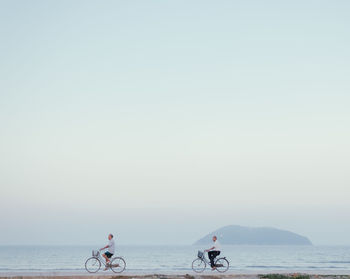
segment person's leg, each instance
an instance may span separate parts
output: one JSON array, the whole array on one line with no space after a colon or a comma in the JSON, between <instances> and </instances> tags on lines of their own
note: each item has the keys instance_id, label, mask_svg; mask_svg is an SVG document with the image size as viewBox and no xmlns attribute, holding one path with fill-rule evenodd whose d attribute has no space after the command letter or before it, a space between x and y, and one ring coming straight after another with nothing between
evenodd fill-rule
<instances>
[{"instance_id":1,"label":"person's leg","mask_svg":"<svg viewBox=\"0 0 350 279\"><path fill-rule=\"evenodd\" d=\"M109 260L108 257L104 254L102 254L102 255L105 260L107 264Z\"/></svg>"},{"instance_id":2,"label":"person's leg","mask_svg":"<svg viewBox=\"0 0 350 279\"><path fill-rule=\"evenodd\" d=\"M106 260L106 264L108 264L110 262L110 258L109 260L110 256L109 252L107 252L103 254L104 259Z\"/></svg>"},{"instance_id":3,"label":"person's leg","mask_svg":"<svg viewBox=\"0 0 350 279\"><path fill-rule=\"evenodd\" d=\"M109 269L110 265L110 259L112 255L111 253L107 252L103 254L104 259L105 257L106 262L106 266L104 270L105 270L105 271Z\"/></svg>"},{"instance_id":4,"label":"person's leg","mask_svg":"<svg viewBox=\"0 0 350 279\"><path fill-rule=\"evenodd\" d=\"M212 255L211 267L214 268L215 268L215 263L214 262L216 258L220 253L220 251L212 251L213 254Z\"/></svg>"},{"instance_id":5,"label":"person's leg","mask_svg":"<svg viewBox=\"0 0 350 279\"><path fill-rule=\"evenodd\" d=\"M210 262L212 269L214 266L214 259L215 255L214 257L215 251L209 251L208 254L209 260L210 258Z\"/></svg>"},{"instance_id":6,"label":"person's leg","mask_svg":"<svg viewBox=\"0 0 350 279\"><path fill-rule=\"evenodd\" d=\"M107 258L106 254L103 254L103 258L104 258L106 263L105 266L104 271L108 270L109 266L108 268L108 256Z\"/></svg>"},{"instance_id":7,"label":"person's leg","mask_svg":"<svg viewBox=\"0 0 350 279\"><path fill-rule=\"evenodd\" d=\"M108 262L109 264L110 262L110 258L111 258L113 254L112 254L108 252L107 254Z\"/></svg>"}]
</instances>

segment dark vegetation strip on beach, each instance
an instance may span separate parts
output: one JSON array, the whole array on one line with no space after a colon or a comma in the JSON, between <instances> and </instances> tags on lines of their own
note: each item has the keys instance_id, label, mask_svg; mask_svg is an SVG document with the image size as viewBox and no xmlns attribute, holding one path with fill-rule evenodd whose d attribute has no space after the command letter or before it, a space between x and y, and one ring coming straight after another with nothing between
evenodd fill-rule
<instances>
[{"instance_id":1,"label":"dark vegetation strip on beach","mask_svg":"<svg viewBox=\"0 0 350 279\"><path fill-rule=\"evenodd\" d=\"M306 274L295 274L291 275L279 274L268 274L264 275L260 275L258 276L262 279L310 279L310 275Z\"/></svg>"},{"instance_id":2,"label":"dark vegetation strip on beach","mask_svg":"<svg viewBox=\"0 0 350 279\"><path fill-rule=\"evenodd\" d=\"M313 275L307 274L302 274L296 273L294 274L267 274L263 275L259 274L258 277L261 279L350 279L350 275L323 275L311 274Z\"/></svg>"}]
</instances>

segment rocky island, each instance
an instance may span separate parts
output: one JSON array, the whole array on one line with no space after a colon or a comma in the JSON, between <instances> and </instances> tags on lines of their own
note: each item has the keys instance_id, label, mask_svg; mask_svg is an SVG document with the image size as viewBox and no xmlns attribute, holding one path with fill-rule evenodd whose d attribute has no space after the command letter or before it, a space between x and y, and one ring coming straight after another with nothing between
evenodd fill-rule
<instances>
[{"instance_id":1,"label":"rocky island","mask_svg":"<svg viewBox=\"0 0 350 279\"><path fill-rule=\"evenodd\" d=\"M247 227L235 225L229 225L216 230L208 234L194 243L194 245L201 245L211 243L211 239L213 235L217 235L221 244L232 245L312 245L312 243L307 237L285 230L278 229L269 227Z\"/></svg>"}]
</instances>

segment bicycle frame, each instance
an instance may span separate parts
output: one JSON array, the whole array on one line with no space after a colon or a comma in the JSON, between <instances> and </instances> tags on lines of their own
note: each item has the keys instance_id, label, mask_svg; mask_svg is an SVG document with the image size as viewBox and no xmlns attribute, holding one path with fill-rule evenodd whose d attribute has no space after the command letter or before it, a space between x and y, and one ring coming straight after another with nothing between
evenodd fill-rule
<instances>
[{"instance_id":1,"label":"bicycle frame","mask_svg":"<svg viewBox=\"0 0 350 279\"><path fill-rule=\"evenodd\" d=\"M205 252L202 258L199 258L198 256L198 258L203 260L207 265L210 265L210 260L206 257L206 253Z\"/></svg>"},{"instance_id":2,"label":"bicycle frame","mask_svg":"<svg viewBox=\"0 0 350 279\"><path fill-rule=\"evenodd\" d=\"M192 268L194 272L200 273L204 271L206 267L207 266L211 266L211 262L209 256L209 254L207 258L206 253L201 251L198 251L197 257L192 263ZM226 257L217 257L220 255L218 255L212 260L214 260L214 264L213 271L215 268L218 272L222 273L225 272L229 269L229 265L230 265Z\"/></svg>"},{"instance_id":3,"label":"bicycle frame","mask_svg":"<svg viewBox=\"0 0 350 279\"><path fill-rule=\"evenodd\" d=\"M207 255L207 253L203 253L203 257L202 258L198 257L199 259L203 260L206 264L210 266L211 265L210 260L206 255ZM214 263L215 261L215 260L219 259L223 258L221 259L226 259L226 257L219 257L219 255L214 258Z\"/></svg>"},{"instance_id":4,"label":"bicycle frame","mask_svg":"<svg viewBox=\"0 0 350 279\"><path fill-rule=\"evenodd\" d=\"M102 257L100 252L99 252L97 257L95 256L93 257L99 260L105 267L107 267L107 263L103 257ZM111 260L114 258L112 257L109 259Z\"/></svg>"},{"instance_id":5,"label":"bicycle frame","mask_svg":"<svg viewBox=\"0 0 350 279\"><path fill-rule=\"evenodd\" d=\"M106 270L110 268L114 273L120 273L124 271L126 267L126 263L124 259L122 257L118 256L112 256L107 263L104 258L103 255L100 250L93 250L92 255L92 257L88 258L85 262L85 269L90 273L94 273L99 272L100 268L104 266Z\"/></svg>"}]
</instances>

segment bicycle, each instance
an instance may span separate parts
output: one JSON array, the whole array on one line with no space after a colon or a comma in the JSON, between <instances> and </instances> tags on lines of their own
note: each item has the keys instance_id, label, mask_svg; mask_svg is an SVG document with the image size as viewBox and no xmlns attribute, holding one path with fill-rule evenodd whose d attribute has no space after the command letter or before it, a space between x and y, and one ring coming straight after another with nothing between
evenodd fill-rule
<instances>
[{"instance_id":1,"label":"bicycle","mask_svg":"<svg viewBox=\"0 0 350 279\"><path fill-rule=\"evenodd\" d=\"M126 264L125 260L121 257L113 257L110 259L110 263L106 263L102 258L99 251L97 250L93 250L92 253L92 257L88 258L85 263L85 269L90 273L95 273L99 271L101 267L102 263L106 268L110 268L113 272L117 273L121 273L125 270Z\"/></svg>"},{"instance_id":2,"label":"bicycle","mask_svg":"<svg viewBox=\"0 0 350 279\"><path fill-rule=\"evenodd\" d=\"M194 272L200 273L204 271L207 265L211 266L210 265L210 261L205 257L205 253L201 251L198 251L197 257L192 263L192 268ZM220 257L215 260L214 265L216 270L221 273L226 272L229 268L229 263L226 257Z\"/></svg>"}]
</instances>

